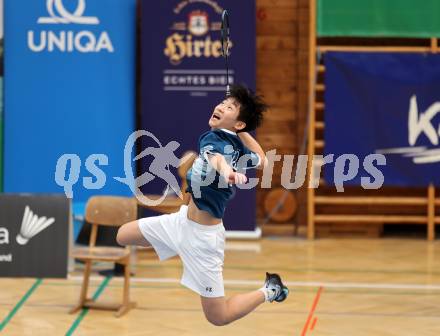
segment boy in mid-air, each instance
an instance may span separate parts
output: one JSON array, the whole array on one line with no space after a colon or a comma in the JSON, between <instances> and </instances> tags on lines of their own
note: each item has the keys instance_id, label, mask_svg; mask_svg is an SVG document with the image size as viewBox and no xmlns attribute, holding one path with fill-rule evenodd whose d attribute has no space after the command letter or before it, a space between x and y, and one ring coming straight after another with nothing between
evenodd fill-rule
<instances>
[{"instance_id":1,"label":"boy in mid-air","mask_svg":"<svg viewBox=\"0 0 440 336\"><path fill-rule=\"evenodd\" d=\"M222 270L224 258L225 230L222 220L226 204L235 192L233 184L244 184L247 180L246 176L239 171L250 168L263 169L267 160L261 147L248 132L257 128L262 121L263 113L267 107L260 97L255 95L245 86L232 86L229 96L215 108L209 120L210 130L199 137L199 154L188 174L188 190L191 194L189 205L182 205L178 212L160 216L145 218L123 225L118 231L117 240L120 245L128 245L153 246L161 261L179 254L183 264L182 284L200 295L203 310L208 321L215 325L225 325L246 315L264 302L282 301L286 299L288 291L277 274L266 273L266 279L262 288L248 293L235 295L225 299Z\"/></svg>"}]
</instances>

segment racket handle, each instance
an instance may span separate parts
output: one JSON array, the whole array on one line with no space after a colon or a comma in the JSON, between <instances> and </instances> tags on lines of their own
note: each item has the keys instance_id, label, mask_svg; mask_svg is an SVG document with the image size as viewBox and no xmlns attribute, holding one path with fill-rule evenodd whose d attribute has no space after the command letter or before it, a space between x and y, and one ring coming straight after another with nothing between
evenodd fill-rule
<instances>
[{"instance_id":1,"label":"racket handle","mask_svg":"<svg viewBox=\"0 0 440 336\"><path fill-rule=\"evenodd\" d=\"M226 89L226 97L229 97L230 95L230 86L231 85L227 84Z\"/></svg>"}]
</instances>

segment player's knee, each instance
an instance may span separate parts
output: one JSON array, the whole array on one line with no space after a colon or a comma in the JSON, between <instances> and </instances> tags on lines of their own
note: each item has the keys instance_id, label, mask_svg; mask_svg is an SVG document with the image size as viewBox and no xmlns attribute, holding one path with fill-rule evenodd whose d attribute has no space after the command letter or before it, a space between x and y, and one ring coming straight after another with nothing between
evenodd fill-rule
<instances>
[{"instance_id":1,"label":"player's knee","mask_svg":"<svg viewBox=\"0 0 440 336\"><path fill-rule=\"evenodd\" d=\"M229 324L229 322L225 317L221 316L214 315L210 314L205 314L205 316L208 321L209 322L215 326L224 326L228 324Z\"/></svg>"},{"instance_id":2,"label":"player's knee","mask_svg":"<svg viewBox=\"0 0 440 336\"><path fill-rule=\"evenodd\" d=\"M117 243L120 245L124 246L128 243L126 238L124 226L121 226L118 230L116 238Z\"/></svg>"},{"instance_id":3,"label":"player's knee","mask_svg":"<svg viewBox=\"0 0 440 336\"><path fill-rule=\"evenodd\" d=\"M224 326L228 324L228 322L223 319L215 318L207 318L207 319L212 325L217 326Z\"/></svg>"}]
</instances>

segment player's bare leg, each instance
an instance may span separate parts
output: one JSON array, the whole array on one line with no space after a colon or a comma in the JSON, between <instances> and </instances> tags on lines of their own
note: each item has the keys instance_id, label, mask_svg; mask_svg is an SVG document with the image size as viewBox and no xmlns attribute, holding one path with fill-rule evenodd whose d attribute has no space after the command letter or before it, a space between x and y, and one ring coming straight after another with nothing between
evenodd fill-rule
<instances>
[{"instance_id":1,"label":"player's bare leg","mask_svg":"<svg viewBox=\"0 0 440 336\"><path fill-rule=\"evenodd\" d=\"M271 302L281 302L285 300L289 292L286 286L283 285L280 278L277 274L272 274L266 273L266 280L263 287L261 289L247 293L235 295L229 298L222 297L214 298L201 297L201 301L204 313L208 321L214 325L219 326L223 326L243 317L250 313L260 305L266 301Z\"/></svg>"},{"instance_id":2,"label":"player's bare leg","mask_svg":"<svg viewBox=\"0 0 440 336\"><path fill-rule=\"evenodd\" d=\"M137 220L125 224L119 228L116 239L119 244L123 246L129 245L133 245L146 247L150 247L151 245L145 238L140 231L138 222Z\"/></svg>"}]
</instances>

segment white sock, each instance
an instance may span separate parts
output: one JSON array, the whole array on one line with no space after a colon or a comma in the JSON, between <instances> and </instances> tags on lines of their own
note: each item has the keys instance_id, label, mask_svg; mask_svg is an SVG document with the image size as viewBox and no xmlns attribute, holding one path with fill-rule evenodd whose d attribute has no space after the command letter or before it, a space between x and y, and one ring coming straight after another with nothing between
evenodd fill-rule
<instances>
[{"instance_id":1,"label":"white sock","mask_svg":"<svg viewBox=\"0 0 440 336\"><path fill-rule=\"evenodd\" d=\"M263 287L258 290L262 292L263 292L265 298L265 302L270 302L269 291L266 287Z\"/></svg>"}]
</instances>

